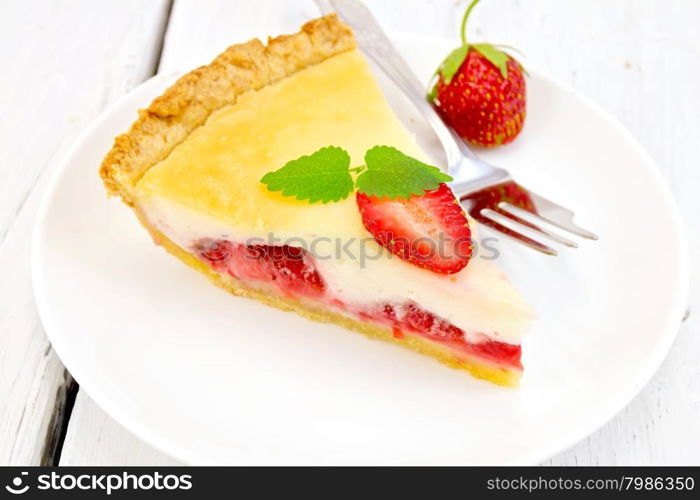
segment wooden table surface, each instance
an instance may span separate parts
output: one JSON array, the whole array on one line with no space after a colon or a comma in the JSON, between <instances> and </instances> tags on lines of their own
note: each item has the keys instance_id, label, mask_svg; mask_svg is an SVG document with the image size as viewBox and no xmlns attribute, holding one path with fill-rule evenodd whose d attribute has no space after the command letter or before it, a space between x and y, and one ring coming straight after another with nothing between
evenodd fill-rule
<instances>
[{"instance_id":1,"label":"wooden table surface","mask_svg":"<svg viewBox=\"0 0 700 500\"><path fill-rule=\"evenodd\" d=\"M122 465L178 463L137 439L103 412L72 380L51 348L38 317L31 286L29 251L36 208L57 160L83 131L113 102L155 73L203 65L227 45L253 37L294 31L302 22L319 14L311 0L112 0L38 0L0 3L0 160L0 448L0 464ZM686 0L484 0L471 21L472 36L519 47L531 63L588 96L613 114L647 148L674 192L687 226L693 255L700 247L700 96L700 1ZM672 350L655 377L627 408L593 435L546 464L700 464L700 318L691 314L682 326ZM369 5L389 32L403 32L457 38L458 22L466 0L368 0ZM697 278L691 282L690 308L700 301Z\"/></svg>"}]
</instances>

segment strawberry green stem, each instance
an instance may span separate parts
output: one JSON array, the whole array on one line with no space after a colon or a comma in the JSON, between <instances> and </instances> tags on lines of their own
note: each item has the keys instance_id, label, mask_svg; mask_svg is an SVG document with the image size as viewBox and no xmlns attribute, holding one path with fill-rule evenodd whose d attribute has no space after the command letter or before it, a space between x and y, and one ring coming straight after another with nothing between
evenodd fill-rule
<instances>
[{"instance_id":1,"label":"strawberry green stem","mask_svg":"<svg viewBox=\"0 0 700 500\"><path fill-rule=\"evenodd\" d=\"M473 0L468 7L463 17L461 25L461 39L463 44L467 45L466 34L466 28L467 20L473 8L478 4L480 0Z\"/></svg>"}]
</instances>

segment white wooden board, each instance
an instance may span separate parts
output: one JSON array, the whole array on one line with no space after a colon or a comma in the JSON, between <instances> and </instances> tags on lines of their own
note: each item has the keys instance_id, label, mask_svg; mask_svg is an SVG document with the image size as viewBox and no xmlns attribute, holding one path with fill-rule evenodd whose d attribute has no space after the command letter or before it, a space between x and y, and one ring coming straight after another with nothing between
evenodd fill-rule
<instances>
[{"instance_id":1,"label":"white wooden board","mask_svg":"<svg viewBox=\"0 0 700 500\"><path fill-rule=\"evenodd\" d=\"M39 464L57 396L64 385L64 369L51 349L38 319L31 286L29 251L34 217L42 189L53 162L107 105L152 73L159 53L161 32L168 10L164 1L143 2L136 0L109 2L82 1L4 2L0 5L0 65L3 69L0 81L0 191L0 464Z\"/></svg>"}]
</instances>

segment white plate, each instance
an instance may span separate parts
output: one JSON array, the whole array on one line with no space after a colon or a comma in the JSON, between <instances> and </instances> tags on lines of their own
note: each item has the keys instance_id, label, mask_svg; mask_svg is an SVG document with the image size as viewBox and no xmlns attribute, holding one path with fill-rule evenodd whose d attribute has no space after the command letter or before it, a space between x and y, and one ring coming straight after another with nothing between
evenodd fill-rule
<instances>
[{"instance_id":1,"label":"white plate","mask_svg":"<svg viewBox=\"0 0 700 500\"><path fill-rule=\"evenodd\" d=\"M538 192L575 209L578 221L601 237L553 259L507 242L501 243L501 263L541 315L524 346L525 375L520 390L505 389L472 378L412 352L329 325L316 323L227 294L153 245L130 211L116 200L108 200L96 171L114 136L128 128L138 107L143 107L173 79L156 77L133 91L102 117L80 140L56 172L37 223L33 249L34 286L42 320L56 352L86 392L111 415L142 439L189 463L282 464L470 464L537 463L584 438L622 409L650 378L669 349L686 307L688 264L685 240L671 195L648 156L625 130L594 104L536 72L528 81L528 118L523 134L513 145L484 154ZM400 46L426 79L453 43L440 40L399 36Z\"/></svg>"}]
</instances>

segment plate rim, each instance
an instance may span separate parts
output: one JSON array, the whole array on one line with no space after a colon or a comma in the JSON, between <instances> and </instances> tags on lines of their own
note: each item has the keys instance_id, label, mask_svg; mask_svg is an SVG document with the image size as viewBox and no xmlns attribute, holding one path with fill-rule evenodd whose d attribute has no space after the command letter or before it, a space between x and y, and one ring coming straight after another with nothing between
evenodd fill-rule
<instances>
[{"instance_id":1,"label":"plate rim","mask_svg":"<svg viewBox=\"0 0 700 500\"><path fill-rule=\"evenodd\" d=\"M577 431L564 434L559 438L525 453L516 460L501 465L532 465L539 464L570 448L608 423L626 407L650 381L668 354L679 330L686 310L690 283L690 252L687 232L671 189L653 159L638 140L611 114L590 98L528 63L528 70L534 77L549 82L583 104L616 130L644 161L636 167L647 170L665 204L672 223L672 229L678 238L676 261L682 281L676 291L673 306L667 315L665 326L645 363L640 364L636 378L598 411L587 426L578 426ZM182 71L155 75L136 86L105 109L81 134L57 161L42 195L34 223L30 253L32 284L39 317L51 345L65 367L95 403L113 419L138 438L169 456L188 464L220 464L220 462L199 454L158 433L125 411L104 391L95 386L83 371L79 362L72 358L70 351L59 336L50 334L60 328L50 314L49 297L41 267L43 234L50 217L49 209L61 179L69 169L74 155L106 121L131 98L151 87L168 84ZM391 34L398 42L410 44L421 40L433 44L454 45L455 41L445 38L396 32Z\"/></svg>"}]
</instances>

